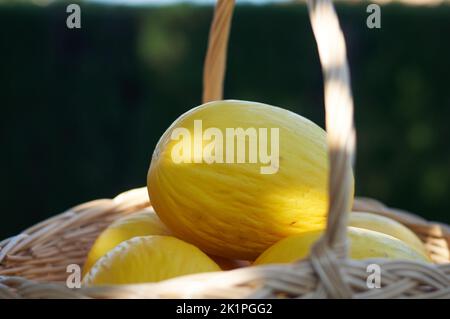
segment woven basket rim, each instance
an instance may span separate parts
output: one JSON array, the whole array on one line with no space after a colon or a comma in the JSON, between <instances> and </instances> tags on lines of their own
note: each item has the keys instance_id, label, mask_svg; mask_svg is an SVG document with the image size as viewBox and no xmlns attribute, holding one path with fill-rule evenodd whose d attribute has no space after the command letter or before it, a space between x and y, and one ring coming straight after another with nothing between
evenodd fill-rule
<instances>
[{"instance_id":1,"label":"woven basket rim","mask_svg":"<svg viewBox=\"0 0 450 319\"><path fill-rule=\"evenodd\" d=\"M14 264L14 257L28 257L34 253L39 253L39 243L23 245L25 239L40 231L44 225L54 224L55 229L64 224L77 229L77 215L96 218L109 217L112 212L114 216L109 222L103 223L105 227L112 221L124 215L139 212L150 207L146 188L142 187L125 192L112 199L101 199L82 204L40 223L40 227L32 226L23 232L0 243L1 253L13 257L12 267L8 267L9 261L7 257L0 261L0 298L165 298L270 298L299 293L304 297L310 296L304 292L318 283L318 278L314 273L314 269L306 260L290 265L255 266L218 273L209 273L179 277L158 283L107 287L88 287L80 289L71 289L66 287L67 273L57 267L48 270L58 273L59 277L50 278L46 276L38 277L23 275L28 270L23 268L24 262L20 260ZM425 265L415 262L376 260L366 260L362 261L346 260L343 269L350 269L350 277L356 282L362 278L368 263L374 262L396 269L400 269L411 266L418 272L410 277L402 275L402 272L394 271L395 275L387 288L374 291L357 291L352 298L363 298L398 297L399 291L407 292L409 287L414 283L418 286L430 287L430 282L436 286L428 292L415 293L415 297L440 298L450 298L450 248L450 227L444 224L440 233L435 231L442 225L427 221L412 214L402 211L402 215L396 215L396 210L385 206L381 202L365 198L356 198L354 208L391 217L403 223L415 232L420 238L432 240L430 245L425 245L430 252L438 249L436 265ZM196 287L199 282L202 288L198 290L180 290L179 287L187 284ZM59 233L53 233L54 239L49 241L54 244L61 238ZM87 247L78 262L82 263L90 247ZM276 284L278 276L283 278L285 286ZM7 253L4 249L16 239ZM428 278L441 278L440 282L431 280ZM92 224L90 219L86 219L86 225ZM422 278L420 286L416 277ZM20 248L11 254L15 246ZM215 281L221 281L220 285L215 285ZM60 233L64 234L66 230L62 229ZM67 263L77 262L75 259ZM268 280L269 288L265 287ZM97 233L102 230L99 226ZM410 298L414 296L402 295ZM315 297L324 297L322 294Z\"/></svg>"}]
</instances>

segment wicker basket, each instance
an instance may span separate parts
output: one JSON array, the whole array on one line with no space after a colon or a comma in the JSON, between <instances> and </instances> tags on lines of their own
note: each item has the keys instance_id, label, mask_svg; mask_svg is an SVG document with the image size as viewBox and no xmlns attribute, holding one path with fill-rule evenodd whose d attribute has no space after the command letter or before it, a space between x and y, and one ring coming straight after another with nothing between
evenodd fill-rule
<instances>
[{"instance_id":1,"label":"wicker basket","mask_svg":"<svg viewBox=\"0 0 450 319\"><path fill-rule=\"evenodd\" d=\"M98 235L106 226L119 217L139 211L150 206L146 188L135 189L121 194L113 199L101 199L82 204L32 227L18 235L0 242L0 298L271 298L275 297L312 298L450 298L450 227L439 223L431 223L411 214L387 207L373 199L357 198L352 205L354 210L372 212L396 219L414 231L423 241L435 264L377 259L358 261L348 259L346 245L347 212L352 208L347 195L350 191L355 138L353 119L353 105L344 39L331 0L309 0L308 4L311 22L317 43L324 75L325 87L326 122L330 160L329 194L330 200L327 229L322 238L314 245L308 258L288 265L255 266L229 271L191 275L155 283L132 285L68 288L66 282L68 276L67 266L71 264L82 265L91 245ZM221 100L226 58L226 50L234 0L218 0L210 34L208 51L205 63L203 101ZM367 282L367 266L374 263L381 267L381 288L369 289Z\"/></svg>"}]
</instances>

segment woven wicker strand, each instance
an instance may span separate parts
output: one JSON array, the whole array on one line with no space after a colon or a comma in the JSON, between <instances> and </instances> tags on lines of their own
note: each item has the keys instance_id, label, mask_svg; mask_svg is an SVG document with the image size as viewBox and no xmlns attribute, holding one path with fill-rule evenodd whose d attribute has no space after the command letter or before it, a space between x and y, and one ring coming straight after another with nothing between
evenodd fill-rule
<instances>
[{"instance_id":1,"label":"woven wicker strand","mask_svg":"<svg viewBox=\"0 0 450 319\"><path fill-rule=\"evenodd\" d=\"M366 198L356 198L353 204L353 210L371 212L390 217L406 225L422 239L432 259L437 264L379 259L359 261L347 259L346 238L347 214L352 208L348 194L352 185L352 167L355 144L355 136L353 120L353 105L344 38L331 0L309 0L308 7L312 26L316 40L324 75L326 122L330 158L329 209L327 229L323 237L315 244L309 257L293 264L257 266L222 272L190 275L156 283L133 285L69 288L65 284L68 274L66 270L69 264L82 265L91 245L100 232L114 220L122 216L152 208L145 187L126 192L113 199L97 200L80 205L36 225L13 237L0 242L0 298L272 298L277 297L288 298L450 298L450 226L430 222L406 212L388 207L377 201ZM234 0L218 0L210 33L207 56L205 60L203 101L222 99L227 44L234 5ZM377 263L382 269L382 288L369 290L367 283L367 265Z\"/></svg>"}]
</instances>

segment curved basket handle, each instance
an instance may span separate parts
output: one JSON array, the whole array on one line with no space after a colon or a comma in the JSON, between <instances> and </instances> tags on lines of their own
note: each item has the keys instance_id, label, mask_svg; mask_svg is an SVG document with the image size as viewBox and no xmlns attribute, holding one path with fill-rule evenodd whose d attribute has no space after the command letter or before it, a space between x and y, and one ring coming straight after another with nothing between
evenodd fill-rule
<instances>
[{"instance_id":1,"label":"curved basket handle","mask_svg":"<svg viewBox=\"0 0 450 319\"><path fill-rule=\"evenodd\" d=\"M332 296L339 297L349 296L349 290L343 279L337 264L347 256L347 241L346 232L348 220L348 213L351 209L352 203L351 197L353 178L352 168L354 160L355 146L355 131L353 119L353 102L344 36L331 0L308 0L308 10L312 27L317 44L324 80L324 99L325 103L327 139L330 165L329 180L329 202L327 228L325 234L313 247L310 258L312 263L326 288ZM210 30L208 48L204 67L203 90L203 102L223 99L223 86L226 58L227 44L235 0L217 0L213 21Z\"/></svg>"},{"instance_id":2,"label":"curved basket handle","mask_svg":"<svg viewBox=\"0 0 450 319\"><path fill-rule=\"evenodd\" d=\"M345 40L335 11L331 0L308 0L308 6L310 19L317 45L324 78L324 94L325 100L327 141L330 163L329 190L330 195L327 228L324 238L329 247L333 248L340 256L345 255L345 249L342 251L342 245L345 248L348 213L353 205L351 196L353 179L352 167L354 162L355 146L355 131L353 117L353 98L351 90L349 69L347 59Z\"/></svg>"},{"instance_id":3,"label":"curved basket handle","mask_svg":"<svg viewBox=\"0 0 450 319\"><path fill-rule=\"evenodd\" d=\"M226 64L226 59L229 33L235 2L235 0L217 0L213 20L210 29L207 52L204 63L203 84L203 95L202 99L204 103L216 100L223 100L223 86Z\"/></svg>"}]
</instances>

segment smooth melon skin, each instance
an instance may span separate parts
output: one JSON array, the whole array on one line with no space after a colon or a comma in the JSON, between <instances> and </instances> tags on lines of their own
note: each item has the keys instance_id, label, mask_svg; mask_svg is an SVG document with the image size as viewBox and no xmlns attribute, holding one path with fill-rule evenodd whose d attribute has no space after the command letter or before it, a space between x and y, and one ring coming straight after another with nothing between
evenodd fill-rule
<instances>
[{"instance_id":1,"label":"smooth melon skin","mask_svg":"<svg viewBox=\"0 0 450 319\"><path fill-rule=\"evenodd\" d=\"M429 258L402 241L386 234L366 229L352 227L348 227L349 247L350 258L360 260L374 258L399 259L430 262ZM303 234L289 237L282 240L272 246L263 253L255 260L254 265L285 263L290 263L304 258L308 256L312 245L318 240L324 231L313 231Z\"/></svg>"},{"instance_id":2,"label":"smooth melon skin","mask_svg":"<svg viewBox=\"0 0 450 319\"><path fill-rule=\"evenodd\" d=\"M328 162L326 135L324 130L309 120L285 109L259 103L230 100L207 103L191 110L177 119L161 138L154 152L147 178L147 184L151 201L157 214L176 236L193 244L209 254L234 259L253 260L262 252L276 242L285 237L317 229L323 229L325 225L328 196L327 192ZM202 120L203 131L212 127L217 128L226 133L226 128L266 128L268 132L268 144L271 144L271 128L279 128L279 163L275 174L261 174L260 168L267 165L260 162L254 163L175 163L172 158L172 149L181 141L170 138L175 128L187 128L193 136L194 120ZM202 141L204 146L211 141Z\"/></svg>"},{"instance_id":3,"label":"smooth melon skin","mask_svg":"<svg viewBox=\"0 0 450 319\"><path fill-rule=\"evenodd\" d=\"M137 283L156 282L171 278L190 274L207 272L220 271L220 267L210 258L196 247L176 238L169 236L144 236L132 238L121 243L101 258L100 258L83 279L83 284L87 286L100 285L132 284Z\"/></svg>"},{"instance_id":4,"label":"smooth melon skin","mask_svg":"<svg viewBox=\"0 0 450 319\"><path fill-rule=\"evenodd\" d=\"M91 248L87 258L83 267L83 275L85 275L97 261L108 252L122 242L131 238L140 236L157 235L170 235L170 231L161 221L152 208L146 208L141 211L135 213L131 215L127 215L115 221L102 232L96 240Z\"/></svg>"},{"instance_id":5,"label":"smooth melon skin","mask_svg":"<svg viewBox=\"0 0 450 319\"><path fill-rule=\"evenodd\" d=\"M405 226L398 222L390 218L383 216L371 213L363 212L351 212L349 216L349 225L354 227L367 229L384 233L385 234L390 235L408 244L422 254L428 255L424 245L420 239L409 229Z\"/></svg>"}]
</instances>

